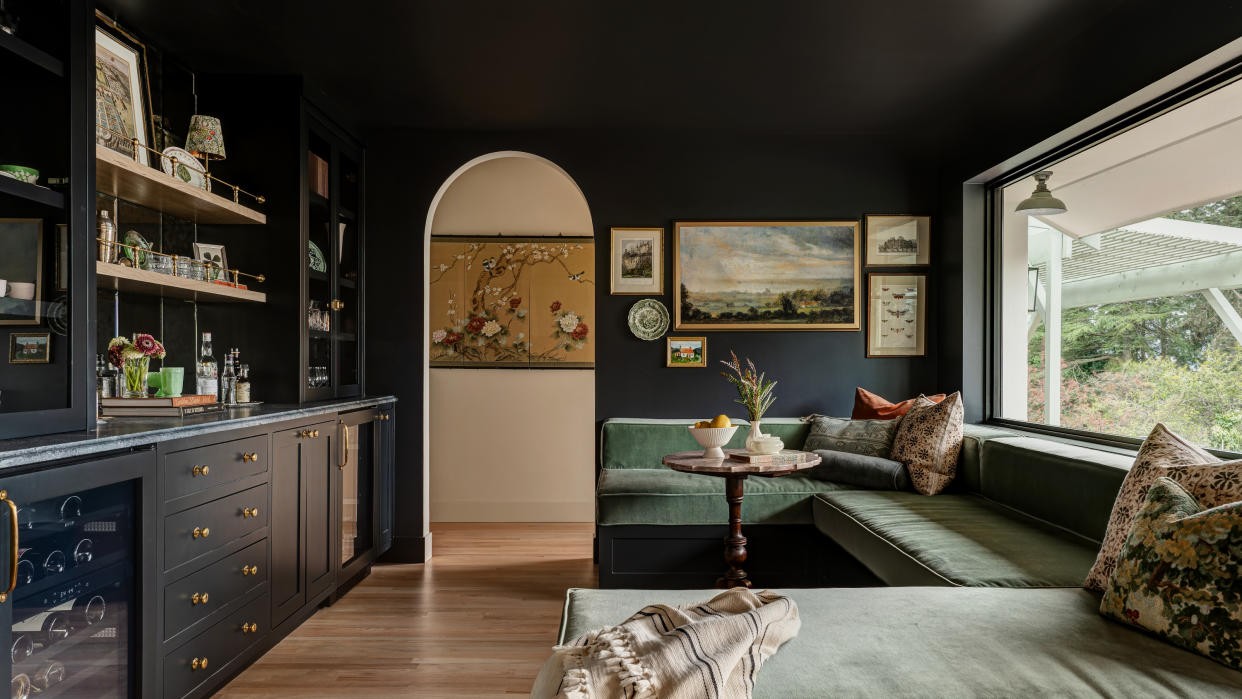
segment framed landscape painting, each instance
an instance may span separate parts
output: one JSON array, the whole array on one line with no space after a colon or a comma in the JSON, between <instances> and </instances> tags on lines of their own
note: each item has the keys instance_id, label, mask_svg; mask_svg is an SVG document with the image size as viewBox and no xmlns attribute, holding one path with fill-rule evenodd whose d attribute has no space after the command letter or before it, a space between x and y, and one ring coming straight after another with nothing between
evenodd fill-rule
<instances>
[{"instance_id":1,"label":"framed landscape painting","mask_svg":"<svg viewBox=\"0 0 1242 699\"><path fill-rule=\"evenodd\" d=\"M769 221L765 222L679 222L675 224L674 312L676 330L860 330L861 322L859 221Z\"/></svg>"},{"instance_id":2,"label":"framed landscape painting","mask_svg":"<svg viewBox=\"0 0 1242 699\"><path fill-rule=\"evenodd\" d=\"M866 220L866 265L871 266L921 266L930 264L930 216L896 215L867 215Z\"/></svg>"},{"instance_id":3,"label":"framed landscape painting","mask_svg":"<svg viewBox=\"0 0 1242 699\"><path fill-rule=\"evenodd\" d=\"M707 366L706 349L706 337L667 337L666 342L666 367L688 367L701 368Z\"/></svg>"},{"instance_id":4,"label":"framed landscape painting","mask_svg":"<svg viewBox=\"0 0 1242 699\"><path fill-rule=\"evenodd\" d=\"M611 228L611 279L610 292L614 295L631 294L658 295L663 293L663 228Z\"/></svg>"},{"instance_id":5,"label":"framed landscape painting","mask_svg":"<svg viewBox=\"0 0 1242 699\"><path fill-rule=\"evenodd\" d=\"M867 357L909 357L924 356L926 352L926 298L927 276L923 274L884 274L870 273L868 277L869 286L868 307L868 332Z\"/></svg>"}]
</instances>

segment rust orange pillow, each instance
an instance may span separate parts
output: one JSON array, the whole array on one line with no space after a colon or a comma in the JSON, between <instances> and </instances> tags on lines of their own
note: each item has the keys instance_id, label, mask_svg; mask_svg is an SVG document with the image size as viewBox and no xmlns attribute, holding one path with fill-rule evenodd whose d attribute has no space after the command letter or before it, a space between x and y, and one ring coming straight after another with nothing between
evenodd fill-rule
<instances>
[{"instance_id":1,"label":"rust orange pillow","mask_svg":"<svg viewBox=\"0 0 1242 699\"><path fill-rule=\"evenodd\" d=\"M851 419L858 420L891 420L904 416L910 409L916 399L912 398L898 403L893 403L882 397L859 387L856 392ZM945 394L925 396L934 403L939 403L945 399Z\"/></svg>"}]
</instances>

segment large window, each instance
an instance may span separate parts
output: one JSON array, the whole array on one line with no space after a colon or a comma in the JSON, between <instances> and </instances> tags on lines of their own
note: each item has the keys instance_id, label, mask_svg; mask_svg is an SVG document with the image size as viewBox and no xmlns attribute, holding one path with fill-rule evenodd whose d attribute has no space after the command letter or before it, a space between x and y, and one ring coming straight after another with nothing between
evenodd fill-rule
<instances>
[{"instance_id":1,"label":"large window","mask_svg":"<svg viewBox=\"0 0 1242 699\"><path fill-rule=\"evenodd\" d=\"M1050 166L1049 188L1065 205L1065 213L1031 216L1014 210L1036 187L1030 176L1002 189L1000 262L999 393L996 417L1128 437L1143 438L1158 421L1204 446L1242 452L1242 160L1242 82L1235 81Z\"/></svg>"}]
</instances>

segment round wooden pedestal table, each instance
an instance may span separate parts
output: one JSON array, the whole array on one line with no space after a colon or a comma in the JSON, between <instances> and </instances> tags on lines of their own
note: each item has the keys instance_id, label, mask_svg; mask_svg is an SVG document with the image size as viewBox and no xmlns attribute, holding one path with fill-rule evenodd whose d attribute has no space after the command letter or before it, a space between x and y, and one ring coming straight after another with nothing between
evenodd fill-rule
<instances>
[{"instance_id":1,"label":"round wooden pedestal table","mask_svg":"<svg viewBox=\"0 0 1242 699\"><path fill-rule=\"evenodd\" d=\"M717 586L722 588L751 587L751 582L742 566L747 559L746 538L742 533L741 520L741 509L744 493L744 483L748 476L779 477L810 468L820 463L820 456L809 452L797 452L803 460L797 463L751 463L728 458L731 453L746 453L737 449L725 451L725 458L705 458L701 451L681 452L664 456L662 462L672 470L724 478L726 486L725 495L729 510L729 533L725 538L724 558L729 567L722 578L717 580Z\"/></svg>"}]
</instances>

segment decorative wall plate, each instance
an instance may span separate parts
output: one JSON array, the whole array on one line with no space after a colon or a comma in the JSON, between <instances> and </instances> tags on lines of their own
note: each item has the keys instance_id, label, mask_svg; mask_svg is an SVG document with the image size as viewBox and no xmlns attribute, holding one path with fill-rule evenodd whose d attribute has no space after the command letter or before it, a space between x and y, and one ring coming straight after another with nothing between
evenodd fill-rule
<instances>
[{"instance_id":1,"label":"decorative wall plate","mask_svg":"<svg viewBox=\"0 0 1242 699\"><path fill-rule=\"evenodd\" d=\"M326 260L318 246L312 241L308 241L309 266L311 270L327 274L327 265Z\"/></svg>"},{"instance_id":2,"label":"decorative wall plate","mask_svg":"<svg viewBox=\"0 0 1242 699\"><path fill-rule=\"evenodd\" d=\"M664 335L668 328L670 319L669 312L660 300L650 299L641 299L630 308L628 315L628 325L632 333L640 339L650 341L658 339Z\"/></svg>"},{"instance_id":3,"label":"decorative wall plate","mask_svg":"<svg viewBox=\"0 0 1242 699\"><path fill-rule=\"evenodd\" d=\"M198 160L191 153L175 146L164 149L161 159L162 170L167 174L193 186L203 189L207 189L207 181L206 176Z\"/></svg>"}]
</instances>

